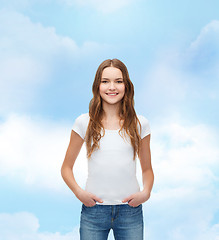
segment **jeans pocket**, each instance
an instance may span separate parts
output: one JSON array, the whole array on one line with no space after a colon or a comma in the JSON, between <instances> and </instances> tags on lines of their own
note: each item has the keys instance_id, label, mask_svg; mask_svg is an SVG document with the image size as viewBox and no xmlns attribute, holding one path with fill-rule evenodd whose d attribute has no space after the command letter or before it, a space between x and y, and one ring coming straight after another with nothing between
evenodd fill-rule
<instances>
[{"instance_id":1,"label":"jeans pocket","mask_svg":"<svg viewBox=\"0 0 219 240\"><path fill-rule=\"evenodd\" d=\"M98 204L94 204L96 205L90 207L83 204L82 204L84 208L92 208L96 206Z\"/></svg>"},{"instance_id":2,"label":"jeans pocket","mask_svg":"<svg viewBox=\"0 0 219 240\"><path fill-rule=\"evenodd\" d=\"M84 218L85 216L89 217L89 216L93 218L94 216L95 218L97 210L96 205L97 207L96 203L94 206L89 207L83 204L82 207L81 213L83 216Z\"/></svg>"},{"instance_id":3,"label":"jeans pocket","mask_svg":"<svg viewBox=\"0 0 219 240\"><path fill-rule=\"evenodd\" d=\"M134 208L139 208L143 205L142 204L138 205L139 206L134 207L128 204L129 207Z\"/></svg>"}]
</instances>

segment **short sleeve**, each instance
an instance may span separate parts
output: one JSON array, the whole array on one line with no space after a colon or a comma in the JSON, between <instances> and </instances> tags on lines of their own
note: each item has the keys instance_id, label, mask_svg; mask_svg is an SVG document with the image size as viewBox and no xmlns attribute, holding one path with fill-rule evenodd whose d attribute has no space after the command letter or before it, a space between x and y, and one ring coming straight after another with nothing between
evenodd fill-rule
<instances>
[{"instance_id":1,"label":"short sleeve","mask_svg":"<svg viewBox=\"0 0 219 240\"><path fill-rule=\"evenodd\" d=\"M78 134L79 134L82 139L86 138L85 137L84 121L83 116L84 115L80 115L80 116L76 118L72 127L72 131L73 130Z\"/></svg>"},{"instance_id":2,"label":"short sleeve","mask_svg":"<svg viewBox=\"0 0 219 240\"><path fill-rule=\"evenodd\" d=\"M145 136L146 136L152 133L151 132L151 131L149 122L147 118L141 115L138 116L138 117L141 124L141 133L140 135L142 140Z\"/></svg>"}]
</instances>

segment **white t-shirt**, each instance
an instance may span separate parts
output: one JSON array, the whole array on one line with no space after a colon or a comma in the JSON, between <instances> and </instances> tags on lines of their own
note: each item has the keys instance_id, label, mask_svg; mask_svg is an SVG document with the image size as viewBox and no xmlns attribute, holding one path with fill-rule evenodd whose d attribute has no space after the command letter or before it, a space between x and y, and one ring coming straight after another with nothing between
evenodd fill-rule
<instances>
[{"instance_id":1,"label":"white t-shirt","mask_svg":"<svg viewBox=\"0 0 219 240\"><path fill-rule=\"evenodd\" d=\"M105 129L105 134L100 140L100 149L95 150L92 154L90 159L88 159L88 178L87 178L85 190L90 192L94 194L103 200L103 203L96 202L96 204L106 205L127 204L122 202L122 200L132 194L140 191L139 184L136 177L136 158L133 162L133 155L134 151L128 136L125 140L119 135L119 130L109 130ZM84 139L88 125L89 121L89 113L84 113L75 119L72 129L77 133ZM140 135L141 139L150 134L151 133L150 126L148 121L145 117L141 115L137 115L142 127L142 131ZM140 128L138 124L139 133L140 132ZM103 128L101 135L103 136Z\"/></svg>"}]
</instances>

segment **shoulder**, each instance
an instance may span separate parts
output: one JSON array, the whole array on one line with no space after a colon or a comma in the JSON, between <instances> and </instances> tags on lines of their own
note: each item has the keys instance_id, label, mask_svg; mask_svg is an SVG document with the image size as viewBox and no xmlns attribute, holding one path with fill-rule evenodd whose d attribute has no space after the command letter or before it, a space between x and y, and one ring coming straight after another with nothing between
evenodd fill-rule
<instances>
[{"instance_id":1,"label":"shoulder","mask_svg":"<svg viewBox=\"0 0 219 240\"><path fill-rule=\"evenodd\" d=\"M140 132L141 138L143 138L151 133L151 131L149 121L144 115L137 114L137 116L140 122L141 126L141 130ZM139 124L137 124L139 131L140 129Z\"/></svg>"},{"instance_id":2,"label":"shoulder","mask_svg":"<svg viewBox=\"0 0 219 240\"><path fill-rule=\"evenodd\" d=\"M73 130L77 133L84 139L85 137L86 131L89 121L89 113L83 113L76 118L72 127L72 131Z\"/></svg>"},{"instance_id":3,"label":"shoulder","mask_svg":"<svg viewBox=\"0 0 219 240\"><path fill-rule=\"evenodd\" d=\"M88 126L89 120L90 116L89 118L89 113L83 113L81 114L76 118L75 119L73 126L77 128L78 127L82 128L86 128Z\"/></svg>"},{"instance_id":4,"label":"shoulder","mask_svg":"<svg viewBox=\"0 0 219 240\"><path fill-rule=\"evenodd\" d=\"M89 113L83 113L79 115L76 119L76 121L85 122L89 120Z\"/></svg>"},{"instance_id":5,"label":"shoulder","mask_svg":"<svg viewBox=\"0 0 219 240\"><path fill-rule=\"evenodd\" d=\"M147 119L144 115L138 114L137 115L137 116L141 124L149 123L148 117Z\"/></svg>"}]
</instances>

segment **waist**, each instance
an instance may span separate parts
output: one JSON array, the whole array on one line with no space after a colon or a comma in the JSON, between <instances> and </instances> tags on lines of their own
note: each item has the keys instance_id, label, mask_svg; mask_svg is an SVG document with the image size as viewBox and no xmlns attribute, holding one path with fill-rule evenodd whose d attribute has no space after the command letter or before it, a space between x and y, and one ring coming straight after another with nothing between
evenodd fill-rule
<instances>
[{"instance_id":1,"label":"waist","mask_svg":"<svg viewBox=\"0 0 219 240\"><path fill-rule=\"evenodd\" d=\"M140 191L140 187L136 177L134 178L133 178L127 182L119 182L107 181L101 180L103 181L99 181L96 179L88 178L86 184L85 190L89 192L102 199L104 203L98 203L96 204L105 205L128 204L122 202L123 200L132 194L133 194Z\"/></svg>"},{"instance_id":2,"label":"waist","mask_svg":"<svg viewBox=\"0 0 219 240\"><path fill-rule=\"evenodd\" d=\"M96 202L97 205L122 205L129 204L126 202L124 203L120 200L116 200L118 201L114 200L110 201L111 200L103 200L103 203Z\"/></svg>"}]
</instances>

